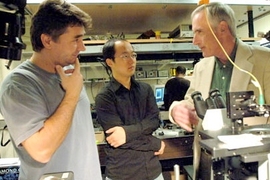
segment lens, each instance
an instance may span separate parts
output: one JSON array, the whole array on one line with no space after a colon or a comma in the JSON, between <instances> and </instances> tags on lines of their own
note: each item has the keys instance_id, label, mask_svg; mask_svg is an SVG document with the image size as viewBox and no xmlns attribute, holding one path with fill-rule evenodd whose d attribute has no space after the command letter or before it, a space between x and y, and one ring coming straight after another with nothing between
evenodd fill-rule
<instances>
[{"instance_id":1,"label":"lens","mask_svg":"<svg viewBox=\"0 0 270 180\"><path fill-rule=\"evenodd\" d=\"M214 89L209 92L209 96L213 99L215 104L217 108L226 108L226 104L221 94L220 95L220 91L218 89Z\"/></svg>"},{"instance_id":2,"label":"lens","mask_svg":"<svg viewBox=\"0 0 270 180\"><path fill-rule=\"evenodd\" d=\"M192 93L191 96L193 100L196 112L199 118L200 117L202 119L203 119L207 109L206 105L203 98L202 97L201 93L198 91L196 91Z\"/></svg>"}]
</instances>

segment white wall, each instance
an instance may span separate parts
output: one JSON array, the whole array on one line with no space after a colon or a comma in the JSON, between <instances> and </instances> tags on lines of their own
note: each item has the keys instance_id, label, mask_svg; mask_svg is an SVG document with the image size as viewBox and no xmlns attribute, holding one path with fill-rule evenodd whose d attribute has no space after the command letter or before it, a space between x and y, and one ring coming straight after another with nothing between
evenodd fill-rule
<instances>
[{"instance_id":1,"label":"white wall","mask_svg":"<svg viewBox=\"0 0 270 180\"><path fill-rule=\"evenodd\" d=\"M270 14L268 14L264 16L255 20L253 23L254 23L254 37L257 37L257 33L260 32L266 33L267 32L270 30L270 23L268 23L270 20ZM242 38L248 37L249 33L248 30L248 26L246 23L245 25L238 28L237 31L237 35Z\"/></svg>"}]
</instances>

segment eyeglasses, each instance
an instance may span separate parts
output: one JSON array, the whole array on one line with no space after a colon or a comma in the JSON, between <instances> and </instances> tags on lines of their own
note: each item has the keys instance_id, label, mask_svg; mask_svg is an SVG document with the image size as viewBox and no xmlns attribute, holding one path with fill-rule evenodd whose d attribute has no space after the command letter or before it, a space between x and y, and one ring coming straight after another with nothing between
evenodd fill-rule
<instances>
[{"instance_id":1,"label":"eyeglasses","mask_svg":"<svg viewBox=\"0 0 270 180\"><path fill-rule=\"evenodd\" d=\"M126 53L119 56L119 58L122 58L124 60L128 60L129 58L136 59L137 58L137 54L135 53L130 54ZM117 57L116 56L116 58L117 58Z\"/></svg>"}]
</instances>

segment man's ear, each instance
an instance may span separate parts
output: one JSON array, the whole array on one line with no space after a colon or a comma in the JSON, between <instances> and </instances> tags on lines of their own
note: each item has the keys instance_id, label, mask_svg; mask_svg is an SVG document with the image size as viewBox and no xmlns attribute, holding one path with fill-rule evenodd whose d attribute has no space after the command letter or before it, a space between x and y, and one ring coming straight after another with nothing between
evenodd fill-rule
<instances>
[{"instance_id":1,"label":"man's ear","mask_svg":"<svg viewBox=\"0 0 270 180\"><path fill-rule=\"evenodd\" d=\"M227 22L223 21L222 20L219 24L219 29L221 33L222 31L222 33L228 30L229 30L229 28Z\"/></svg>"},{"instance_id":2,"label":"man's ear","mask_svg":"<svg viewBox=\"0 0 270 180\"><path fill-rule=\"evenodd\" d=\"M106 59L106 63L110 68L112 66L113 62L114 61L110 58L108 58Z\"/></svg>"},{"instance_id":3,"label":"man's ear","mask_svg":"<svg viewBox=\"0 0 270 180\"><path fill-rule=\"evenodd\" d=\"M51 43L52 41L51 36L45 34L41 34L41 38L40 36L41 40L41 41L44 47L48 49L51 49Z\"/></svg>"}]
</instances>

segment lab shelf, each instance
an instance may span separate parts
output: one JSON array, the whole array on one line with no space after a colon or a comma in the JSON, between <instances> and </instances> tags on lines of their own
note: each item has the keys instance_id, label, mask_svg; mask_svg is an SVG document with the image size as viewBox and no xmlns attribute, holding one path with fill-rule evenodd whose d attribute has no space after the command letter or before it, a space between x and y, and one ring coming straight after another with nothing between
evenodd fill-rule
<instances>
[{"instance_id":1,"label":"lab shelf","mask_svg":"<svg viewBox=\"0 0 270 180\"><path fill-rule=\"evenodd\" d=\"M202 53L198 47L192 44L192 39L162 39L158 40L154 39L136 39L132 40L128 40L132 45L135 51L138 55L137 61L146 60L151 60L178 59L198 59L202 57ZM102 52L103 44L107 41L99 40L92 41L85 41L86 50L80 53L80 62L97 62L98 58L102 59Z\"/></svg>"}]
</instances>

